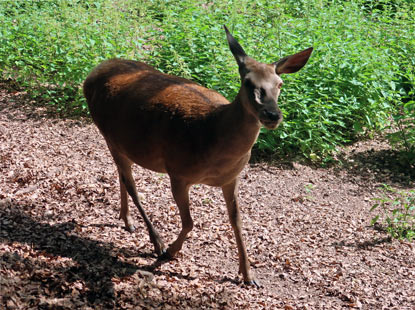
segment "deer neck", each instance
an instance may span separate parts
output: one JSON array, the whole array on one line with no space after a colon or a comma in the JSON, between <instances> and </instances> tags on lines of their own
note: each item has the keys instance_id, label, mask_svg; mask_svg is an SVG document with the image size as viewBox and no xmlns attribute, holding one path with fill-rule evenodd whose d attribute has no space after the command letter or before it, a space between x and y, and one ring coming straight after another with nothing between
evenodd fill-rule
<instances>
[{"instance_id":1,"label":"deer neck","mask_svg":"<svg viewBox=\"0 0 415 310\"><path fill-rule=\"evenodd\" d=\"M246 96L243 94L241 89L232 103L225 106L222 115L220 130L220 136L222 137L222 141L226 141L223 147L224 150L228 150L229 153L236 156L243 156L250 153L250 151L258 136L261 125L259 121L251 112L247 110L247 104L243 101Z\"/></svg>"}]
</instances>

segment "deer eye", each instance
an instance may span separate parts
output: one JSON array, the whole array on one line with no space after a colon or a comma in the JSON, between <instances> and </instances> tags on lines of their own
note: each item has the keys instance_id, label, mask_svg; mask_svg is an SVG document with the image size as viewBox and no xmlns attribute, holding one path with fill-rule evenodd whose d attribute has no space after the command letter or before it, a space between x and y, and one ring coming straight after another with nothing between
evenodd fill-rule
<instances>
[{"instance_id":1,"label":"deer eye","mask_svg":"<svg viewBox=\"0 0 415 310\"><path fill-rule=\"evenodd\" d=\"M261 87L260 90L261 101L263 101L264 97L265 99L266 93L265 89Z\"/></svg>"}]
</instances>

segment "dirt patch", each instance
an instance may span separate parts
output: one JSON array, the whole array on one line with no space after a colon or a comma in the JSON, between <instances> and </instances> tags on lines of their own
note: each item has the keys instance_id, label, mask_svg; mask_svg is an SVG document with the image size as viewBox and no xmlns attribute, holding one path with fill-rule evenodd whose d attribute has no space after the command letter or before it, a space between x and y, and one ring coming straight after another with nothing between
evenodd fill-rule
<instances>
[{"instance_id":1,"label":"dirt patch","mask_svg":"<svg viewBox=\"0 0 415 310\"><path fill-rule=\"evenodd\" d=\"M31 105L22 93L2 90L0 94L0 203L1 307L7 309L305 309L415 309L415 248L413 243L392 240L383 232L370 227L372 198L380 195L380 186L384 183L403 188L414 188L415 171L400 166L394 160L394 153L383 140L361 142L348 148L339 157L344 165L323 169L295 163L279 166L261 163L248 166L241 174L240 194L245 237L253 269L264 287L260 289L246 288L237 274L237 250L220 190L204 186L194 186L191 192L192 210L195 226L177 259L151 272L146 268L156 260L144 225L136 209L131 209L138 228L133 234L128 233L119 219L119 193L117 173L104 141L93 124L86 119L68 120L55 117L42 108ZM145 196L144 205L155 225L167 243L173 241L180 229L180 218L170 193L168 177L136 167L134 171L138 189Z\"/></svg>"}]
</instances>

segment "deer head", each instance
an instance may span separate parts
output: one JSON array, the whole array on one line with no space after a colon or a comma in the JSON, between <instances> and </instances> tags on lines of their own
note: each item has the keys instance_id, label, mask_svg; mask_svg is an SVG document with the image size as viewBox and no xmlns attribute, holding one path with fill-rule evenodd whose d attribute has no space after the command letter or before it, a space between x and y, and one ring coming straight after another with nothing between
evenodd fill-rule
<instances>
[{"instance_id":1,"label":"deer head","mask_svg":"<svg viewBox=\"0 0 415 310\"><path fill-rule=\"evenodd\" d=\"M259 62L248 56L244 50L234 37L230 33L226 26L224 26L230 49L237 62L241 79L241 83L240 98L247 111L254 115L267 129L274 129L281 123L283 118L282 113L278 105L278 100L283 82L281 74L294 73L300 70L307 62L312 52L312 47L290 56L285 57L271 64L267 64Z\"/></svg>"}]
</instances>

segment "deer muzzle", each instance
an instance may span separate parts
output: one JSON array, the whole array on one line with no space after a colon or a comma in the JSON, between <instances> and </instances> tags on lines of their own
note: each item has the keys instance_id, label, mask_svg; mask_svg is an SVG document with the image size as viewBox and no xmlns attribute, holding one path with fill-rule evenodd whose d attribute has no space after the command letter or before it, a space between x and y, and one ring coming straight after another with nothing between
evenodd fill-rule
<instances>
[{"instance_id":1,"label":"deer muzzle","mask_svg":"<svg viewBox=\"0 0 415 310\"><path fill-rule=\"evenodd\" d=\"M259 119L262 124L268 129L276 129L281 122L282 122L283 118L281 111L278 109L264 109L260 112L259 117Z\"/></svg>"}]
</instances>

